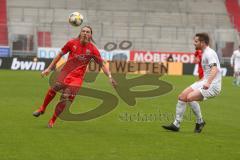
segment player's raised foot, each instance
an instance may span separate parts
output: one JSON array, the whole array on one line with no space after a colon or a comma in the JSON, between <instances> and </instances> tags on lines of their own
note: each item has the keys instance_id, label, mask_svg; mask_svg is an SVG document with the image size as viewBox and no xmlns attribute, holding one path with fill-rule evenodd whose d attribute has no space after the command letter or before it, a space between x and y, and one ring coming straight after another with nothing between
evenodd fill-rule
<instances>
[{"instance_id":1,"label":"player's raised foot","mask_svg":"<svg viewBox=\"0 0 240 160\"><path fill-rule=\"evenodd\" d=\"M55 122L51 119L50 120L48 123L48 128L53 128Z\"/></svg>"},{"instance_id":2,"label":"player's raised foot","mask_svg":"<svg viewBox=\"0 0 240 160\"><path fill-rule=\"evenodd\" d=\"M44 114L44 111L41 109L39 109L33 112L33 116L38 117L43 114Z\"/></svg>"},{"instance_id":3,"label":"player's raised foot","mask_svg":"<svg viewBox=\"0 0 240 160\"><path fill-rule=\"evenodd\" d=\"M179 127L175 126L173 123L169 125L163 125L162 127L167 130L172 130L170 131L178 132L179 131Z\"/></svg>"},{"instance_id":4,"label":"player's raised foot","mask_svg":"<svg viewBox=\"0 0 240 160\"><path fill-rule=\"evenodd\" d=\"M203 122L199 124L197 122L196 124L194 132L197 133L201 133L202 130L206 123L205 122L204 120Z\"/></svg>"}]
</instances>

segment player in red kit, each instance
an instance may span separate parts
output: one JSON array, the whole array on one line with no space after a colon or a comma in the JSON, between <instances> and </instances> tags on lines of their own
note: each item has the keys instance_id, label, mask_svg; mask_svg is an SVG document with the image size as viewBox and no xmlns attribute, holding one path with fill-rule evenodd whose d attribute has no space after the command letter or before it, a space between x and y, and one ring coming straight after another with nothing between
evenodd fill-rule
<instances>
[{"instance_id":1,"label":"player in red kit","mask_svg":"<svg viewBox=\"0 0 240 160\"><path fill-rule=\"evenodd\" d=\"M195 57L195 61L198 65L198 73L199 79L202 79L203 75L203 70L201 62L202 60L202 50L196 50L194 55Z\"/></svg>"},{"instance_id":2,"label":"player in red kit","mask_svg":"<svg viewBox=\"0 0 240 160\"><path fill-rule=\"evenodd\" d=\"M47 76L54 68L63 55L69 53L68 58L66 63L61 70L58 76L57 76L55 84L49 89L46 95L43 103L37 111L33 112L33 116L37 117L41 115L45 112L47 106L52 100L55 97L56 93L60 91L62 94L59 102L56 106L54 113L48 124L48 128L52 128L57 118L62 112L66 106L66 103L70 101L71 102L73 101L82 84L87 67L91 59L95 59L93 60L100 65L104 73L108 76L111 83L114 87L117 85L111 75L109 69L105 66L103 61L98 50L92 42L93 41L92 36L92 28L89 26L85 26L81 28L81 31L78 37L67 42L56 57L53 60L49 66L40 74L43 76Z\"/></svg>"}]
</instances>

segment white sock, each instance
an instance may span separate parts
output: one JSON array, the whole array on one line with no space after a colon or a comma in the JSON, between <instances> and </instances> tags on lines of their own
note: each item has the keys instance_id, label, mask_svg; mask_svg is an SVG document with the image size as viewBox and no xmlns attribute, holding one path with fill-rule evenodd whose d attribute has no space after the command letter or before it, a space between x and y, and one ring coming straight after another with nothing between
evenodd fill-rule
<instances>
[{"instance_id":1,"label":"white sock","mask_svg":"<svg viewBox=\"0 0 240 160\"><path fill-rule=\"evenodd\" d=\"M200 124L201 123L203 122L201 111L199 103L195 101L191 101L193 102L189 102L189 104L191 107L193 111L193 112L196 116L196 123Z\"/></svg>"},{"instance_id":2,"label":"white sock","mask_svg":"<svg viewBox=\"0 0 240 160\"><path fill-rule=\"evenodd\" d=\"M186 109L186 102L179 100L178 101L178 102L176 106L176 117L174 122L173 123L176 127L180 127L180 122L182 121L184 113Z\"/></svg>"},{"instance_id":3,"label":"white sock","mask_svg":"<svg viewBox=\"0 0 240 160\"><path fill-rule=\"evenodd\" d=\"M239 85L240 85L240 76L238 74L236 77L236 84Z\"/></svg>"}]
</instances>

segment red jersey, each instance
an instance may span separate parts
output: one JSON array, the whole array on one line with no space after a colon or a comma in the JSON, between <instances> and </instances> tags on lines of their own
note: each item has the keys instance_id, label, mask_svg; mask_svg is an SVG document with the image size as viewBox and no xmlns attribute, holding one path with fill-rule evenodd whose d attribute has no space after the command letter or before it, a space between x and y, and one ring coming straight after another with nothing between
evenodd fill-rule
<instances>
[{"instance_id":1,"label":"red jersey","mask_svg":"<svg viewBox=\"0 0 240 160\"><path fill-rule=\"evenodd\" d=\"M203 68L201 63L202 59L202 51L200 50L196 50L195 53L195 57L197 60L198 67L198 71L199 79L202 79L203 75Z\"/></svg>"},{"instance_id":2,"label":"red jersey","mask_svg":"<svg viewBox=\"0 0 240 160\"><path fill-rule=\"evenodd\" d=\"M58 82L62 83L69 86L73 86L80 87L83 81L84 76L88 65L91 59L93 59L98 63L102 63L103 61L98 50L94 45L94 44L90 42L84 45L81 44L79 38L77 38L71 40L67 42L61 50L62 50L63 55L68 53L69 52L68 58L66 63L62 69L60 74L58 77Z\"/></svg>"}]
</instances>

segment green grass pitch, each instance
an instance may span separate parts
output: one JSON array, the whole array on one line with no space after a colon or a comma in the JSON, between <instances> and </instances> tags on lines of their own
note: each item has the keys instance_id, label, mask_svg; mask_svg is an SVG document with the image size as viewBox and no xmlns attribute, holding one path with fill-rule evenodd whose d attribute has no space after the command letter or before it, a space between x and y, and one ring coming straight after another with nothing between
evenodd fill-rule
<instances>
[{"instance_id":1,"label":"green grass pitch","mask_svg":"<svg viewBox=\"0 0 240 160\"><path fill-rule=\"evenodd\" d=\"M169 132L162 129L161 125L170 123L175 112L175 105L177 100L177 96L182 89L194 82L195 78L192 76L164 76L160 78L174 85L174 89L167 94L158 97L148 98L138 98L135 106L131 107L126 104L117 94L108 82L108 79L102 74L98 76L95 83L84 83L85 86L96 88L109 92L118 97L119 103L117 107L109 113L96 119L82 122L78 121L73 122L65 121L58 119L55 126L51 129L47 128L47 124L59 99L59 95L54 99L43 116L36 118L32 116L32 112L40 106L48 87L48 78L40 78L40 72L0 70L0 160L41 160L45 159L58 160L163 160L222 160L226 159L230 160L239 159L240 155L240 122L239 118L240 110L240 87L234 87L232 84L232 78L228 77L223 79L223 85L221 94L216 98L201 102L201 106L204 118L207 124L202 133L198 134L193 133L195 119L188 106L185 119L181 126L180 132L176 133ZM71 107L72 113L85 112L90 110L102 101L91 98L79 96L75 100ZM140 114L142 116L160 113L168 116L167 118L157 119L138 119L122 118L127 114L128 116ZM142 88L147 89L144 85Z\"/></svg>"}]
</instances>

